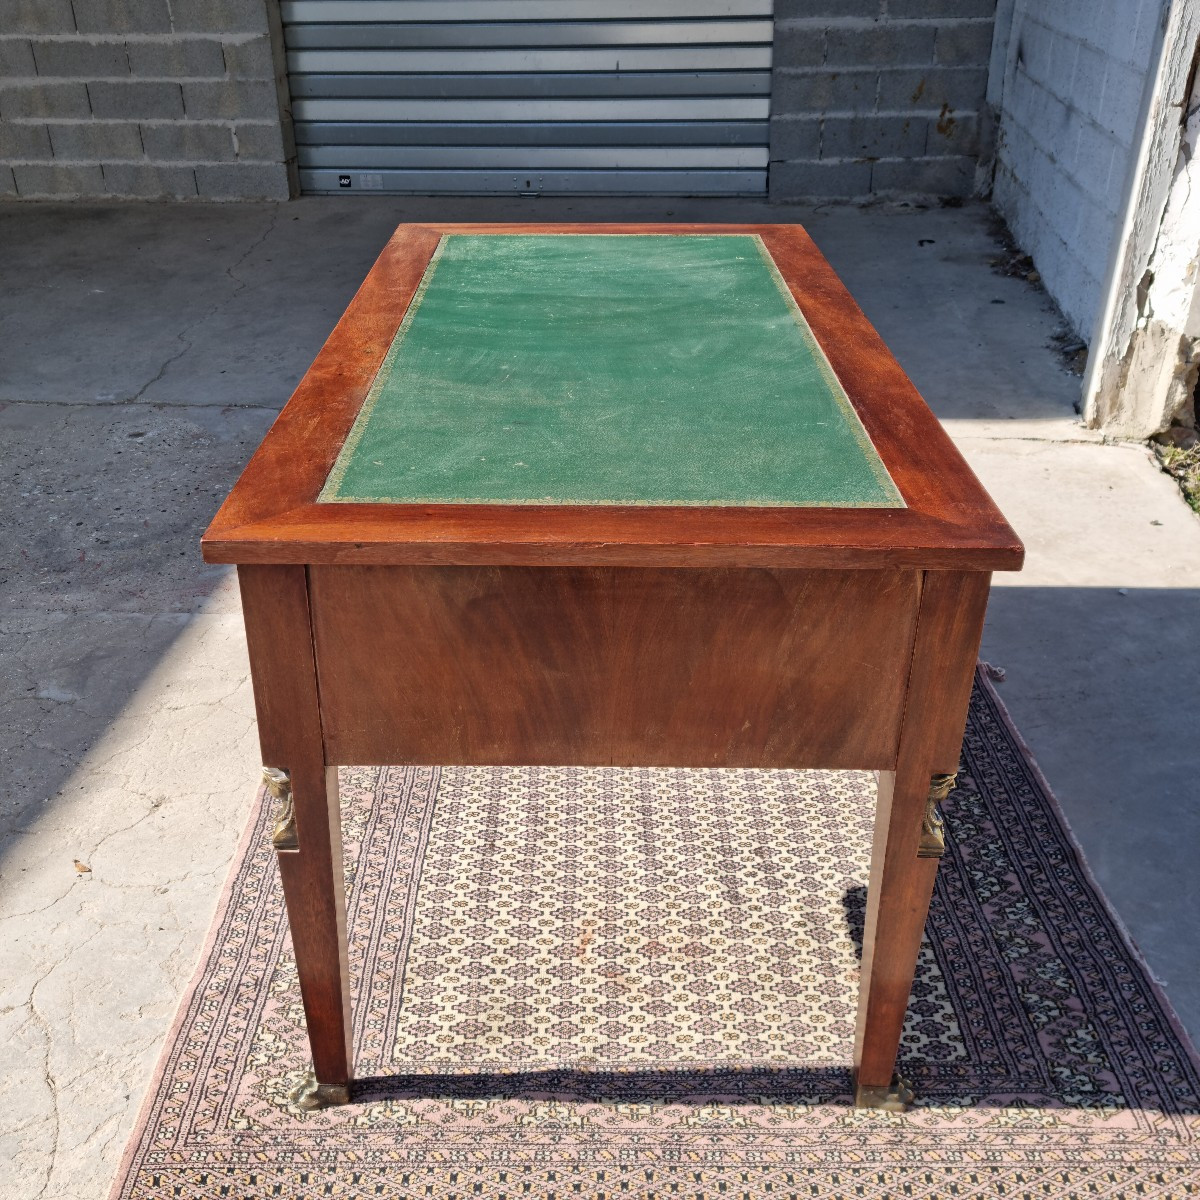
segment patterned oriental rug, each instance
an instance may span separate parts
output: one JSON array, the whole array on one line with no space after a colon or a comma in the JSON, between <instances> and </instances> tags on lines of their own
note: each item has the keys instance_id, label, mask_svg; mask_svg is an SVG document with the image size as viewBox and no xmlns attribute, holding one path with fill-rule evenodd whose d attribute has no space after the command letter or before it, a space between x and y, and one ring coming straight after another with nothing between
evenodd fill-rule
<instances>
[{"instance_id":1,"label":"patterned oriental rug","mask_svg":"<svg viewBox=\"0 0 1200 1200\"><path fill-rule=\"evenodd\" d=\"M182 1005L112 1195L117 1200L169 1197L488 1197L1176 1197L1200 1195L1200 1073L1180 1030L1093 883L1045 785L989 684L980 680L973 697L959 785L945 806L948 837L900 1055L919 1100L908 1115L853 1110L849 1075L874 782L866 773L577 769L347 769L342 776L358 1082L350 1106L307 1114L290 1107L287 1093L307 1068L302 1012L269 835L271 808L262 798L238 856L195 982Z\"/></svg>"}]
</instances>

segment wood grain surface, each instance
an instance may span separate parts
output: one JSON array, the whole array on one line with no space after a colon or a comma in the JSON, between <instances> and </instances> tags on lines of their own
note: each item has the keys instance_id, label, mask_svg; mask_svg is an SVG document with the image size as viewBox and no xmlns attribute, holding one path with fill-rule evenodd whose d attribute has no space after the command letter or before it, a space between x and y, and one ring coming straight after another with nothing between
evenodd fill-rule
<instances>
[{"instance_id":1,"label":"wood grain surface","mask_svg":"<svg viewBox=\"0 0 1200 1200\"><path fill-rule=\"evenodd\" d=\"M591 568L410 568L312 567L310 589L327 761L334 763L540 764L886 768L894 764L920 590L920 573L909 571L826 571Z\"/></svg>"},{"instance_id":2,"label":"wood grain surface","mask_svg":"<svg viewBox=\"0 0 1200 1200\"><path fill-rule=\"evenodd\" d=\"M240 567L239 577L264 765L290 771L299 849L277 854L316 1075L321 1083L346 1084L352 1076L350 997L341 832L336 769L325 765L304 567Z\"/></svg>"},{"instance_id":3,"label":"wood grain surface","mask_svg":"<svg viewBox=\"0 0 1200 1200\"><path fill-rule=\"evenodd\" d=\"M895 771L881 772L868 891L854 1060L858 1084L871 1087L886 1086L891 1081L939 860L917 855L931 775L957 772L971 686L983 625L989 587L988 574L931 572L925 576Z\"/></svg>"}]
</instances>

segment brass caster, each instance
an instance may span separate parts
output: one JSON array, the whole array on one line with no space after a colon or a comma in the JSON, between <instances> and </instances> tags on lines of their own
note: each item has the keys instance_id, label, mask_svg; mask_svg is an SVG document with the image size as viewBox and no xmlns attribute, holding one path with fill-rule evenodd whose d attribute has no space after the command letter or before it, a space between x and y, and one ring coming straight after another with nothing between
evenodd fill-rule
<instances>
[{"instance_id":1,"label":"brass caster","mask_svg":"<svg viewBox=\"0 0 1200 1200\"><path fill-rule=\"evenodd\" d=\"M906 1112L915 1099L915 1092L910 1082L897 1074L890 1085L865 1086L860 1084L856 1085L855 1096L855 1107L861 1109L869 1109L893 1112Z\"/></svg>"},{"instance_id":2,"label":"brass caster","mask_svg":"<svg viewBox=\"0 0 1200 1200\"><path fill-rule=\"evenodd\" d=\"M315 1111L333 1106L349 1104L349 1088L347 1084L338 1084L318 1083L314 1071L310 1069L302 1081L288 1094L292 1104L303 1111Z\"/></svg>"}]
</instances>

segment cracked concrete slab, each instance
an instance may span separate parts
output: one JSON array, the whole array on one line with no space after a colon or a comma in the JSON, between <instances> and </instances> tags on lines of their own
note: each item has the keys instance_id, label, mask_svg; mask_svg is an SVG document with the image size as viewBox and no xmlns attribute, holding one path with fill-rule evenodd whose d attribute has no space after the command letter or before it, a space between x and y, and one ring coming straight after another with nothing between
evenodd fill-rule
<instances>
[{"instance_id":1,"label":"cracked concrete slab","mask_svg":"<svg viewBox=\"0 0 1200 1200\"><path fill-rule=\"evenodd\" d=\"M4 1192L16 1200L103 1195L117 1164L171 1018L193 967L254 791L258 753L236 589L231 572L200 563L197 540L212 512L336 320L399 219L803 220L1030 544L1029 571L998 580L984 650L1010 672L1002 692L1060 795L1098 874L1194 1032L1200 1031L1200 961L1185 861L1200 839L1200 815L1182 723L1195 707L1195 628L1200 525L1139 450L1101 445L1073 414L1079 388L1049 346L1056 318L1039 291L994 272L986 209L794 208L745 201L326 198L275 205L14 205L0 209L6 287L0 301L0 720L0 1034L9 1050L0 1084L0 1152L11 1165Z\"/></svg>"},{"instance_id":2,"label":"cracked concrete slab","mask_svg":"<svg viewBox=\"0 0 1200 1200\"><path fill-rule=\"evenodd\" d=\"M0 1076L0 1139L12 1139L12 1168L4 1193L13 1197L102 1195L123 1148L162 1039L190 973L252 796L257 752L252 700L239 616L229 613L190 615L149 671L54 795L0 840L0 1014L20 1037L13 1069ZM76 858L91 868L87 874L76 873ZM9 1129L7 1114L21 1116Z\"/></svg>"}]
</instances>

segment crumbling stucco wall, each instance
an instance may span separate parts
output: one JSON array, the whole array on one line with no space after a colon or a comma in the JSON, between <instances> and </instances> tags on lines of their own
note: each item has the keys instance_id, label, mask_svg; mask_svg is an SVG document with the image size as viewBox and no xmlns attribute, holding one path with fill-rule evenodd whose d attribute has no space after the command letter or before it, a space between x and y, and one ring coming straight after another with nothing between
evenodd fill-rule
<instances>
[{"instance_id":1,"label":"crumbling stucco wall","mask_svg":"<svg viewBox=\"0 0 1200 1200\"><path fill-rule=\"evenodd\" d=\"M1195 418L1193 403L1200 358L1200 148L1200 8L1192 0L1170 0L1165 9L1161 48L1146 99L1145 116L1137 157L1131 174L1121 235L1114 254L1102 314L1096 326L1084 388L1084 415L1088 425L1119 437L1145 438L1166 430L1175 419L1188 426Z\"/></svg>"}]
</instances>

